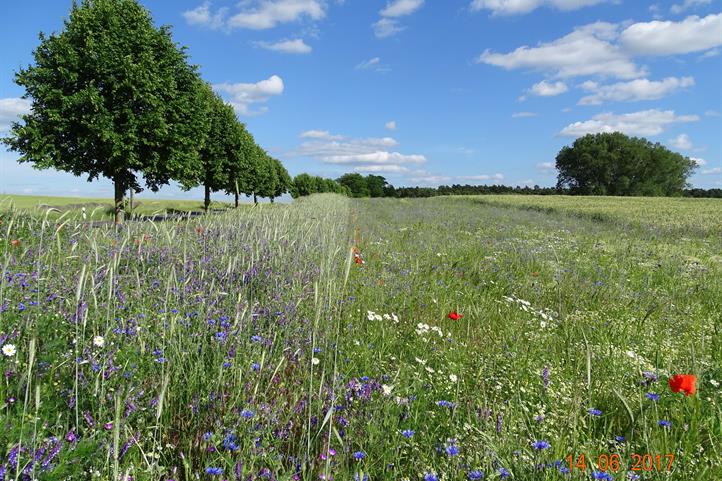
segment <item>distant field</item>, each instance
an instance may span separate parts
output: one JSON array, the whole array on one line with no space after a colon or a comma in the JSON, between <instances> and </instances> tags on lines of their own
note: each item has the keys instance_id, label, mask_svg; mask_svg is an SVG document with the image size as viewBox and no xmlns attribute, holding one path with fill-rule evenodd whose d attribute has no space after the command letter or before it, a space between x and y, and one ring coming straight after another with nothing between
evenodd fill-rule
<instances>
[{"instance_id":1,"label":"distant field","mask_svg":"<svg viewBox=\"0 0 722 481\"><path fill-rule=\"evenodd\" d=\"M94 198L47 196L0 195L0 211L6 211L14 208L39 214L43 214L50 208L57 209L50 214L54 217L66 212L73 218L80 217L82 207L86 207L87 219L100 220L112 218L113 198ZM164 199L152 200L134 199L134 205L133 214L138 215L160 214L177 211L199 211L203 210L202 200L168 200ZM233 207L231 203L212 202L211 208L216 209Z\"/></svg>"},{"instance_id":2,"label":"distant field","mask_svg":"<svg viewBox=\"0 0 722 481\"><path fill-rule=\"evenodd\" d=\"M722 199L671 198L657 197L613 197L510 195L475 196L478 201L486 204L534 210L550 213L555 212L626 226L635 226L654 231L692 236L722 235Z\"/></svg>"}]
</instances>

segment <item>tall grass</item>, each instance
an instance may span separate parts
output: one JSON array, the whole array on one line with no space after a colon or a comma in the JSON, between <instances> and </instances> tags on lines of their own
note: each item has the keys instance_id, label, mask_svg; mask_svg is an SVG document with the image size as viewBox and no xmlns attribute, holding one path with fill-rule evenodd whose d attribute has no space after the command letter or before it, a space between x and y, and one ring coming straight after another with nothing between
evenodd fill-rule
<instances>
[{"instance_id":1,"label":"tall grass","mask_svg":"<svg viewBox=\"0 0 722 481\"><path fill-rule=\"evenodd\" d=\"M722 263L712 234L684 243L675 236L592 219L480 204L472 199L384 200L357 201L324 194L283 206L263 206L196 219L93 228L74 219L27 216L18 211L1 217L0 346L14 345L15 354L2 356L0 471L4 479L279 479L477 479L482 471L487 479L590 479L603 456L619 455L620 467L607 473L615 478L710 480L722 478L722 354L721 335ZM674 373L697 374L699 393L688 397L670 392L665 380ZM632 471L634 454L662 455L660 470ZM570 453L575 463L583 452L588 466L566 473ZM664 455L676 454L669 472ZM451 310L464 315L456 321L446 317Z\"/></svg>"}]
</instances>

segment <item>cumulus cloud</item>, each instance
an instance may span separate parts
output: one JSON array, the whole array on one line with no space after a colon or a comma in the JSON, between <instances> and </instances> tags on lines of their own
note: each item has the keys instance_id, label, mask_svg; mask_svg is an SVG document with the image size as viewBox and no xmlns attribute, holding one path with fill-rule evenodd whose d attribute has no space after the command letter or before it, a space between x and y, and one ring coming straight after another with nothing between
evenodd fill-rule
<instances>
[{"instance_id":1,"label":"cumulus cloud","mask_svg":"<svg viewBox=\"0 0 722 481\"><path fill-rule=\"evenodd\" d=\"M202 26L214 29L223 27L225 23L225 19L228 9L226 8L220 8L214 13L211 9L211 1L207 1L194 9L183 12L182 15L189 25L193 25Z\"/></svg>"},{"instance_id":2,"label":"cumulus cloud","mask_svg":"<svg viewBox=\"0 0 722 481\"><path fill-rule=\"evenodd\" d=\"M694 78L690 77L669 77L659 81L653 81L646 79L637 79L630 81L601 86L594 82L585 82L580 86L584 89L595 93L581 98L578 105L599 105L606 101L630 101L653 100L659 99L681 89L695 85Z\"/></svg>"},{"instance_id":3,"label":"cumulus cloud","mask_svg":"<svg viewBox=\"0 0 722 481\"><path fill-rule=\"evenodd\" d=\"M568 11L602 3L609 0L473 0L470 6L472 11L485 10L490 10L493 14L500 15L511 15L528 13L542 6L546 6L565 11Z\"/></svg>"},{"instance_id":4,"label":"cumulus cloud","mask_svg":"<svg viewBox=\"0 0 722 481\"><path fill-rule=\"evenodd\" d=\"M292 153L297 156L314 158L326 164L346 165L363 172L404 172L408 170L407 164L421 164L426 162L426 156L419 154L406 154L397 151L398 143L395 139L388 137L354 138L341 135L334 135L327 131L317 130L310 130L301 134L302 138L307 139Z\"/></svg>"},{"instance_id":5,"label":"cumulus cloud","mask_svg":"<svg viewBox=\"0 0 722 481\"><path fill-rule=\"evenodd\" d=\"M694 147L688 135L683 133L679 135L675 138L670 140L670 144L674 147L681 150L690 150Z\"/></svg>"},{"instance_id":6,"label":"cumulus cloud","mask_svg":"<svg viewBox=\"0 0 722 481\"><path fill-rule=\"evenodd\" d=\"M703 166L707 164L707 162L705 159L694 157L690 157L690 160L694 161L697 166Z\"/></svg>"},{"instance_id":7,"label":"cumulus cloud","mask_svg":"<svg viewBox=\"0 0 722 481\"><path fill-rule=\"evenodd\" d=\"M404 173L409 171L410 169L404 166L398 165L364 165L362 166L354 167L354 172L365 173Z\"/></svg>"},{"instance_id":8,"label":"cumulus cloud","mask_svg":"<svg viewBox=\"0 0 722 481\"><path fill-rule=\"evenodd\" d=\"M385 128L393 131L397 129L397 125L395 120L391 120L393 121L390 121L385 124Z\"/></svg>"},{"instance_id":9,"label":"cumulus cloud","mask_svg":"<svg viewBox=\"0 0 722 481\"><path fill-rule=\"evenodd\" d=\"M376 22L371 25L377 38L384 38L392 36L404 30L406 27L401 24L397 18L410 15L423 6L425 0L392 0L387 3L386 7L379 12L381 18Z\"/></svg>"},{"instance_id":10,"label":"cumulus cloud","mask_svg":"<svg viewBox=\"0 0 722 481\"><path fill-rule=\"evenodd\" d=\"M195 9L184 12L183 16L189 24L194 25L206 26L212 28L241 28L259 30L273 28L280 24L295 22L305 18L313 20L319 20L325 17L325 2L321 0L252 0L239 3L241 11L227 18L228 8L218 9L215 13L211 10L211 2L205 2Z\"/></svg>"},{"instance_id":11,"label":"cumulus cloud","mask_svg":"<svg viewBox=\"0 0 722 481\"><path fill-rule=\"evenodd\" d=\"M269 50L283 53L296 54L310 54L313 48L306 44L303 39L294 39L292 40L282 40L274 43L262 42L256 42L256 46Z\"/></svg>"},{"instance_id":12,"label":"cumulus cloud","mask_svg":"<svg viewBox=\"0 0 722 481\"><path fill-rule=\"evenodd\" d=\"M653 136L662 133L665 128L673 124L697 121L699 117L695 115L677 115L671 110L662 111L655 109L623 114L603 113L596 115L589 120L572 123L562 129L560 133L561 136L576 137L591 133L613 132L617 131L634 136Z\"/></svg>"},{"instance_id":13,"label":"cumulus cloud","mask_svg":"<svg viewBox=\"0 0 722 481\"><path fill-rule=\"evenodd\" d=\"M708 50L722 45L722 13L716 15L712 14L705 17L691 16L679 22L669 21L654 21L632 24L621 33L619 40L622 47L628 52L634 55L647 56L662 56L688 53Z\"/></svg>"},{"instance_id":14,"label":"cumulus cloud","mask_svg":"<svg viewBox=\"0 0 722 481\"><path fill-rule=\"evenodd\" d=\"M509 53L496 53L487 49L477 58L477 62L500 67L510 70L521 68L545 72L560 78L597 75L602 77L609 76L628 79L642 76L645 72L641 69L616 45L611 42L618 35L618 27L610 23L599 22L576 28L572 33L553 41L540 44L534 47L522 46Z\"/></svg>"},{"instance_id":15,"label":"cumulus cloud","mask_svg":"<svg viewBox=\"0 0 722 481\"><path fill-rule=\"evenodd\" d=\"M284 90L284 84L282 79L278 75L273 75L267 79L254 83L228 83L214 84L213 87L216 91L230 95L229 102L234 108L239 115L247 116L260 114L267 111L267 107L261 106L259 110L251 111L252 104L261 104L267 102L271 97L281 95Z\"/></svg>"},{"instance_id":16,"label":"cumulus cloud","mask_svg":"<svg viewBox=\"0 0 722 481\"><path fill-rule=\"evenodd\" d=\"M32 103L30 100L21 98L2 98L0 101L0 132L8 131L11 128L12 122L21 121L20 116L30 113Z\"/></svg>"},{"instance_id":17,"label":"cumulus cloud","mask_svg":"<svg viewBox=\"0 0 722 481\"><path fill-rule=\"evenodd\" d=\"M521 69L539 71L560 79L581 76L612 77L627 80L645 76L647 72L633 61L635 57L674 55L701 52L712 55L722 43L722 13L703 17L692 16L680 21L656 21L635 23L627 26L602 22L598 22L578 27L572 32L558 39L533 46L521 46L508 53L494 52L488 49L477 58L477 62L500 67L508 70Z\"/></svg>"},{"instance_id":18,"label":"cumulus cloud","mask_svg":"<svg viewBox=\"0 0 722 481\"><path fill-rule=\"evenodd\" d=\"M528 91L528 93L538 96L554 96L559 95L568 91L567 84L561 81L551 82L544 80L533 85Z\"/></svg>"}]
</instances>

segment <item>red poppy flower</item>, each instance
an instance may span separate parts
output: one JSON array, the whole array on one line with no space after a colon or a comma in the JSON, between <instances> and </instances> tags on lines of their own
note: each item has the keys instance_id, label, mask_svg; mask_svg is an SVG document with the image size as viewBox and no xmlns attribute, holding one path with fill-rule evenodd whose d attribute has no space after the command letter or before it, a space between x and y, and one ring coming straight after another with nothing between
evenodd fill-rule
<instances>
[{"instance_id":1,"label":"red poppy flower","mask_svg":"<svg viewBox=\"0 0 722 481\"><path fill-rule=\"evenodd\" d=\"M464 316L460 314L459 314L455 311L453 311L449 313L447 317L450 319L454 320L458 320L462 318Z\"/></svg>"},{"instance_id":2,"label":"red poppy flower","mask_svg":"<svg viewBox=\"0 0 722 481\"><path fill-rule=\"evenodd\" d=\"M12 241L11 239L11 245L15 247L19 246L21 243L21 241L17 239L13 239Z\"/></svg>"},{"instance_id":3,"label":"red poppy flower","mask_svg":"<svg viewBox=\"0 0 722 481\"><path fill-rule=\"evenodd\" d=\"M203 227L196 227L195 231L196 231L197 234L203 234L204 232L204 231Z\"/></svg>"},{"instance_id":4,"label":"red poppy flower","mask_svg":"<svg viewBox=\"0 0 722 481\"><path fill-rule=\"evenodd\" d=\"M355 263L358 264L362 264L365 262L360 258L362 257L356 256L355 257Z\"/></svg>"},{"instance_id":5,"label":"red poppy flower","mask_svg":"<svg viewBox=\"0 0 722 481\"><path fill-rule=\"evenodd\" d=\"M696 383L697 379L695 375L687 374L679 374L671 377L668 382L671 390L676 393L683 392L688 396L693 395L696 391Z\"/></svg>"}]
</instances>

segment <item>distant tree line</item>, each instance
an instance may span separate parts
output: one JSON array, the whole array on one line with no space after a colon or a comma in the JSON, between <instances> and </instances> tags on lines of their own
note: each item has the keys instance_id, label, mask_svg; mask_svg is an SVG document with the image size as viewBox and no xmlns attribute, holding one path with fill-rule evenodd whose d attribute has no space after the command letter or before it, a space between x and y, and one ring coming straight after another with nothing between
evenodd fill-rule
<instances>
[{"instance_id":1,"label":"distant tree line","mask_svg":"<svg viewBox=\"0 0 722 481\"><path fill-rule=\"evenodd\" d=\"M17 72L14 81L25 89L24 97L32 100L31 112L13 125L9 136L1 140L20 155L19 162L28 162L38 169L52 168L88 177L88 182L103 176L114 183L115 221L121 222L125 195L128 190L138 193L147 188L155 192L174 179L185 189L204 185L204 208L209 209L211 193L221 191L234 196L236 208L240 194L273 199L289 191L292 181L284 166L259 146L237 117L232 107L224 102L200 76L197 67L189 64L185 49L173 41L169 26L156 28L149 12L135 0L83 0L75 2L61 32L47 36L40 34L40 44L33 53L35 63Z\"/></svg>"},{"instance_id":2,"label":"distant tree line","mask_svg":"<svg viewBox=\"0 0 722 481\"><path fill-rule=\"evenodd\" d=\"M672 196L722 198L722 189L689 188L687 180L697 165L692 159L671 151L658 143L654 144L643 138L629 137L619 132L586 135L577 139L572 146L564 146L556 157L557 181L556 187L488 185L442 185L438 187L395 187L387 182L383 176L348 173L335 180L317 178L317 183L324 182L339 184L341 192L354 197L428 197L446 195L521 194L546 195ZM296 186L291 189L299 196L321 191ZM310 176L302 173L303 184L308 185ZM328 192L339 190L324 190Z\"/></svg>"}]
</instances>

